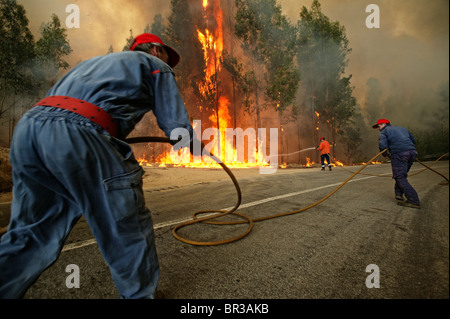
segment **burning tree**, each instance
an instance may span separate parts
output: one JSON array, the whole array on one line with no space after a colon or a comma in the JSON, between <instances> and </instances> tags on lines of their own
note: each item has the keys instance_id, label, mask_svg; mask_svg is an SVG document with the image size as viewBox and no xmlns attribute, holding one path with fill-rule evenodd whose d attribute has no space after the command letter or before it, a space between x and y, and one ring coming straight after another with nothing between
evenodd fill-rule
<instances>
[{"instance_id":1,"label":"burning tree","mask_svg":"<svg viewBox=\"0 0 450 319\"><path fill-rule=\"evenodd\" d=\"M222 70L221 63L223 52L223 13L220 5L220 1L205 1L203 3L203 11L204 22L197 29L198 39L202 46L204 62L204 78L200 80L196 87L200 94L202 105L208 109L213 110L214 116L209 119L214 119L216 126L219 130L226 127L221 126L221 117L219 112L223 112L228 107L223 103L227 103L221 97L221 91L219 77L219 72Z\"/></svg>"},{"instance_id":2,"label":"burning tree","mask_svg":"<svg viewBox=\"0 0 450 319\"><path fill-rule=\"evenodd\" d=\"M197 7L200 2L192 2L185 0L172 0L172 12L169 18L169 23L164 37L169 45L173 45L182 57L180 64L175 71L179 79L178 84L186 105L193 120L201 118L203 122L210 122L217 130L211 143L207 144L205 148L214 144L214 153L225 162L233 167L242 167L240 160L236 161L236 154L237 134L241 139L241 130L230 133L234 129L226 130L232 128L236 129L237 112L236 107L230 100L235 101L235 90L231 94L232 84L241 81L241 65L237 59L225 53L224 48L224 13L221 0L205 0L201 2L201 8ZM170 157L168 151L155 160L161 163L170 163ZM249 145L246 152L247 158L258 158ZM253 163L253 166L265 165L268 163ZM206 131L201 133L202 140L208 139L204 135ZM256 131L252 129L243 134L251 134ZM235 109L233 116L230 112L232 105ZM231 26L231 12L228 20ZM198 12L202 14L197 16ZM232 162L228 161L232 158Z\"/></svg>"},{"instance_id":3,"label":"burning tree","mask_svg":"<svg viewBox=\"0 0 450 319\"><path fill-rule=\"evenodd\" d=\"M152 33L162 38L165 33L165 28L163 16L160 14L156 14L154 17L154 21L152 24L151 28L147 25L146 30L145 28L144 33Z\"/></svg>"},{"instance_id":4,"label":"burning tree","mask_svg":"<svg viewBox=\"0 0 450 319\"><path fill-rule=\"evenodd\" d=\"M182 57L179 64L176 69L176 74L180 81L177 81L180 90L186 103L190 108L190 113L198 117L202 110L194 108L197 102L195 98L190 98L193 96L198 99L200 94L196 91L197 85L197 81L204 78L204 74L202 46L198 40L196 25L201 22L192 14L191 7L188 0L171 0L171 13L168 19L168 24L165 29L164 38L167 43L175 48Z\"/></svg>"},{"instance_id":5,"label":"burning tree","mask_svg":"<svg viewBox=\"0 0 450 319\"><path fill-rule=\"evenodd\" d=\"M337 131L348 127L355 103L350 85L350 77L342 77L347 61L346 56L350 51L344 28L337 23L333 23L320 12L320 4L315 0L311 12L304 8L301 13L301 20L294 26L282 13L281 7L276 0L237 0L233 1L209 0L198 1L180 0L171 0L172 10L164 36L165 41L176 48L182 57L180 64L175 71L178 78L179 87L192 119L201 119L204 123L209 122L220 131L218 138L222 151L230 146L225 144L224 129L237 127L238 115L250 114L254 118L256 131L263 127L262 112L271 109L276 115L274 125L280 124L281 132L281 155L288 147L288 139L282 139L286 131L283 126L297 116L298 124L298 145L305 132L301 130L305 125L299 121L301 113L311 113L314 122L319 121L318 125L314 125L314 129L324 123L330 132L330 138L335 146ZM232 43L228 54L224 44L224 39L227 35L225 21L229 22L231 44L236 37L240 42L243 54L235 55ZM299 97L300 71L303 76L302 87L303 91L312 101L302 109L298 107ZM237 112L235 89L239 89L239 97L243 103L242 113ZM222 8L226 4L230 7L229 12L225 12ZM317 144L317 138L314 138L313 145ZM230 113L232 106L235 113ZM167 153L161 157L168 158Z\"/></svg>"}]
</instances>

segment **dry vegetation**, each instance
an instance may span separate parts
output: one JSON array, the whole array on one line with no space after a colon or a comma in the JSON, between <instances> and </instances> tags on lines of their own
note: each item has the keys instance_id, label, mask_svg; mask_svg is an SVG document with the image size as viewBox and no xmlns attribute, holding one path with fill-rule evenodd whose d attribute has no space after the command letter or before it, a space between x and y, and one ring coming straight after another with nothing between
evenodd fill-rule
<instances>
[{"instance_id":1,"label":"dry vegetation","mask_svg":"<svg viewBox=\"0 0 450 319\"><path fill-rule=\"evenodd\" d=\"M12 188L12 183L11 166L9 162L9 149L0 147L0 193L6 192L10 192Z\"/></svg>"}]
</instances>

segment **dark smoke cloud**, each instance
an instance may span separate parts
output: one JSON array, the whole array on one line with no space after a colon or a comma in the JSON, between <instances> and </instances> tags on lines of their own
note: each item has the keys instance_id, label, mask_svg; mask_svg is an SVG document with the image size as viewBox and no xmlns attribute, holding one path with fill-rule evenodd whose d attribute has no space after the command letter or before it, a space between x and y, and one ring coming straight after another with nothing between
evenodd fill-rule
<instances>
[{"instance_id":1,"label":"dark smoke cloud","mask_svg":"<svg viewBox=\"0 0 450 319\"><path fill-rule=\"evenodd\" d=\"M365 105L368 89L367 82L371 77L376 79L380 82L382 98L387 99L393 90L393 83L406 95L410 96L416 92L429 89L436 90L443 81L449 81L449 2L445 0L374 0L370 1L352 0L321 0L322 10L332 21L339 21L346 29L349 45L353 50L349 57L349 64L346 72L353 75L352 83L355 87L354 94L361 106ZM280 0L284 11L294 23L299 19L299 12L303 6L310 9L313 0ZM368 29L365 25L366 17L370 14L365 12L366 6L373 3L379 5L381 25L379 29ZM398 112L404 114L412 111L404 109ZM434 99L429 103L435 103Z\"/></svg>"},{"instance_id":2,"label":"dark smoke cloud","mask_svg":"<svg viewBox=\"0 0 450 319\"><path fill-rule=\"evenodd\" d=\"M84 60L97 55L105 54L112 44L114 51L121 51L126 43L126 39L130 36L130 29L132 29L134 36L143 32L147 25L151 25L156 14L161 14L166 17L170 12L170 1L136 0L41 0L20 0L17 2L25 6L33 33L38 37L40 25L49 21L52 14L56 13L64 25L67 17L66 8L69 4L76 4L80 9L80 28L68 29L68 35L73 52L69 59L72 66L81 60Z\"/></svg>"},{"instance_id":3,"label":"dark smoke cloud","mask_svg":"<svg viewBox=\"0 0 450 319\"><path fill-rule=\"evenodd\" d=\"M352 84L355 88L354 93L360 106L364 107L369 89L367 82L371 77L379 80L382 97L381 101L386 100L393 91L392 83L396 83L397 90L411 94L423 90L436 90L443 81L448 81L449 75L449 28L449 0L321 0L322 10L332 21L338 21L345 27L352 51L346 73L353 75ZM166 19L170 13L170 1L162 0L17 0L24 5L34 33L38 38L39 25L49 21L52 13L56 13L64 24L67 14L65 10L68 4L77 4L81 11L81 29L68 29L68 34L73 52L68 60L72 66L78 62L96 55L105 54L111 44L115 51L121 51L132 28L135 35L142 32L147 25L152 23L155 14L161 13ZM310 8L313 0L278 0L293 24L299 19L299 12L303 6ZM365 25L366 17L370 14L365 12L366 6L372 3L377 4L381 12L381 29L368 29ZM191 4L197 1L201 7L201 0L191 0Z\"/></svg>"}]
</instances>

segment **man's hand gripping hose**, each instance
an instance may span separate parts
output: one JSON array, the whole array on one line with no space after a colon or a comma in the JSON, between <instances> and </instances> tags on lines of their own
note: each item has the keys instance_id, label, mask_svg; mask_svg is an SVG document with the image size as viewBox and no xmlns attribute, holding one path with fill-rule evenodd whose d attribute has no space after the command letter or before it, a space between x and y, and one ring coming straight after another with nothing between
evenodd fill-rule
<instances>
[{"instance_id":1,"label":"man's hand gripping hose","mask_svg":"<svg viewBox=\"0 0 450 319\"><path fill-rule=\"evenodd\" d=\"M234 207L228 211L218 210L209 210L199 211L193 214L193 220L181 224L173 228L172 233L175 238L185 243L201 246L209 246L227 244L239 240L246 236L252 231L254 223L265 220L296 214L307 210L320 204L329 198L363 170L373 161L378 157L389 150L385 149L377 154L343 182L330 193L318 201L306 207L294 211L277 214L255 219L253 219L245 215L236 212L240 205L242 200L242 193L238 182L236 178L229 168L219 159L215 156L211 154L211 158L215 160L226 172L230 177L236 189L238 198ZM204 223L216 225L234 225L247 223L248 227L245 232L237 236L231 238L218 241L197 241L188 239L183 237L178 234L178 230L182 228L197 223ZM162 143L171 143L170 139L162 137L138 137L125 140L128 144L141 143L157 142ZM232 214L239 217L242 221L214 221L214 219ZM197 217L202 214L209 214L205 217ZM426 165L420 162L424 166Z\"/></svg>"},{"instance_id":2,"label":"man's hand gripping hose","mask_svg":"<svg viewBox=\"0 0 450 319\"><path fill-rule=\"evenodd\" d=\"M208 246L228 243L239 240L249 234L253 227L253 220L246 216L235 212L240 206L242 199L242 193L237 179L231 171L222 161L212 154L209 155L213 159L222 167L232 180L237 192L238 199L234 207L230 211L212 210L198 211L193 216L194 220L186 222L175 227L172 232L175 238L179 239L180 241L194 245L199 245ZM211 219L220 217L231 214L241 217L244 219L243 223L248 223L249 225L248 229L243 233L235 237L217 242L201 242L189 240L179 236L177 232L180 228L196 223L203 222L213 224L238 224L234 222L230 223L224 222L210 222ZM157 143L171 143L170 139L162 137L138 137L134 138L129 138L124 141L130 144L139 143L159 142ZM199 219L196 215L205 214L207 213L219 213L212 216L210 215Z\"/></svg>"}]
</instances>

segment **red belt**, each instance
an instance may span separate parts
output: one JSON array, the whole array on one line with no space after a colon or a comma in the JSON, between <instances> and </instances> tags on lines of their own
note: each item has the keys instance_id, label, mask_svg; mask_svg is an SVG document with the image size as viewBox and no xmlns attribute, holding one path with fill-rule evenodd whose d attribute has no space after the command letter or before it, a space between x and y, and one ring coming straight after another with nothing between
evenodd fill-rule
<instances>
[{"instance_id":1,"label":"red belt","mask_svg":"<svg viewBox=\"0 0 450 319\"><path fill-rule=\"evenodd\" d=\"M62 96L50 96L38 102L35 106L48 106L60 108L65 109L80 115L88 119L97 124L107 131L113 136L116 136L117 130L116 122L114 120L106 111L99 107L95 105L82 100L70 97Z\"/></svg>"}]
</instances>

